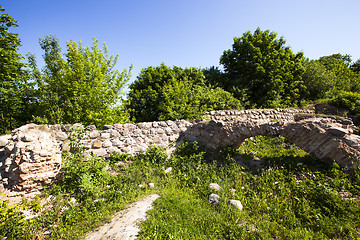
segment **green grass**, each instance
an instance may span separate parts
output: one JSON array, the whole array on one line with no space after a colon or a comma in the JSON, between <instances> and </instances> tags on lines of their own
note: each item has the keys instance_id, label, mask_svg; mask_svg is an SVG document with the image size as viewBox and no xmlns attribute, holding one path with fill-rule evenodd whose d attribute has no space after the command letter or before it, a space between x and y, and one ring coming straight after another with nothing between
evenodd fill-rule
<instances>
[{"instance_id":1,"label":"green grass","mask_svg":"<svg viewBox=\"0 0 360 240\"><path fill-rule=\"evenodd\" d=\"M37 219L24 221L7 207L0 208L0 213L7 209L6 215L14 224L10 226L0 224L0 236L10 239L37 239L46 231L51 234L44 237L50 239L80 239L88 231L110 220L113 213L122 209L129 203L151 193L158 193L161 197L154 202L154 208L148 212L149 219L142 223L139 239L356 239L360 238L360 204L355 200L344 200L340 194L347 193L354 197L360 194L360 179L357 173L350 179L337 164L330 161L324 163L299 149L281 137L273 138L259 136L247 140L237 151L230 148L220 150L216 156L202 151L198 144L184 144L179 147L174 155L170 158L160 149L154 148L136 157L125 155L115 155L111 160L95 159L86 162L82 161L81 152L76 155L68 156L63 169L64 179L44 192L43 197L51 195L56 198L51 201L52 207L45 210ZM213 182L217 183L224 189L218 193L222 198L218 206L212 206L207 200L212 191L208 189L208 185ZM244 209L240 212L227 204L229 199L241 200ZM254 160L262 162L262 168L254 168L250 165ZM155 183L155 188L138 188L139 183L145 186L151 182ZM107 165L119 175L112 175L106 169ZM174 168L171 173L165 174L163 170L169 167ZM30 209L39 206L27 203ZM75 198L77 203L71 203L71 198ZM247 163L245 168L238 162Z\"/></svg>"}]
</instances>

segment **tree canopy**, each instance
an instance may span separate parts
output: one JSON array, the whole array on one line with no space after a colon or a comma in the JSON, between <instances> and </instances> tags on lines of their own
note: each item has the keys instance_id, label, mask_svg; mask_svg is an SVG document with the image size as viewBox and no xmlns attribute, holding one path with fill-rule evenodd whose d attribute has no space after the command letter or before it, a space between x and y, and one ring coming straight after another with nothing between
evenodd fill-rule
<instances>
[{"instance_id":1,"label":"tree canopy","mask_svg":"<svg viewBox=\"0 0 360 240\"><path fill-rule=\"evenodd\" d=\"M17 22L12 17L7 14L4 14L4 9L0 4L0 12L2 13L0 16L0 124L1 132L5 132L19 126L29 120L29 115L25 113L28 106L26 98L27 98L27 81L21 68L25 65L20 61L23 59L22 55L18 53L18 48L21 46L18 34L10 32L10 28L18 27Z\"/></svg>"},{"instance_id":2,"label":"tree canopy","mask_svg":"<svg viewBox=\"0 0 360 240\"><path fill-rule=\"evenodd\" d=\"M277 34L268 30L263 31L258 28L253 34L249 31L245 33L240 37L235 37L232 49L226 50L220 58L220 62L223 66L228 79L228 83L225 89L241 93L244 88L248 94L250 103L259 107L274 107L284 105L297 105L301 100L305 87L302 79L302 75L304 71L304 63L305 59L302 52L294 54L283 38L277 38ZM235 97L242 97L235 94Z\"/></svg>"},{"instance_id":3,"label":"tree canopy","mask_svg":"<svg viewBox=\"0 0 360 240\"><path fill-rule=\"evenodd\" d=\"M212 89L205 85L205 77L202 70L195 68L182 68L174 66L173 68L169 67L163 64L157 67L150 67L143 69L133 84L131 84L127 107L131 112L132 119L136 121L149 121L175 119L194 119L200 117L206 111L217 109L234 109L242 107L240 101L234 98L231 94L220 88Z\"/></svg>"},{"instance_id":4,"label":"tree canopy","mask_svg":"<svg viewBox=\"0 0 360 240\"><path fill-rule=\"evenodd\" d=\"M335 74L335 81L333 93L335 94L344 91L360 91L359 80L359 76L356 72L356 63L352 69L351 64L352 60L350 54L343 55L338 53L327 56L320 57L318 61L328 70Z\"/></svg>"},{"instance_id":5,"label":"tree canopy","mask_svg":"<svg viewBox=\"0 0 360 240\"><path fill-rule=\"evenodd\" d=\"M67 42L67 51L64 58L61 52L58 40L53 36L48 36L40 41L40 45L44 52L44 58L45 66L42 71L38 70L33 56L29 56L29 61L32 68L33 76L37 84L37 94L39 109L37 120L46 123L73 123L80 122L87 125L92 124L99 126L105 124L120 122L121 118L117 104L121 96L121 91L125 83L129 80L131 67L129 71L125 69L121 72L114 68L118 57L110 56L106 45L99 49L97 40L93 38L93 43L92 47L84 47L81 43Z\"/></svg>"}]
</instances>

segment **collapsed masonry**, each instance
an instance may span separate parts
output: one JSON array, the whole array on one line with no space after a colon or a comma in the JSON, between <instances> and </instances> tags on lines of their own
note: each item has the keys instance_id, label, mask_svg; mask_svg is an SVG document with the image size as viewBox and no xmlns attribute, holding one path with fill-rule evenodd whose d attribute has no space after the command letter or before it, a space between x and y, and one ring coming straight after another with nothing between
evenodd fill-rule
<instances>
[{"instance_id":1,"label":"collapsed masonry","mask_svg":"<svg viewBox=\"0 0 360 240\"><path fill-rule=\"evenodd\" d=\"M313 154L320 159L327 158L335 160L340 166L350 168L360 163L360 136L353 133L357 131L351 120L333 117L322 117L314 115L312 110L286 109L267 109L263 110L223 111L215 111L207 113L206 120L184 121L186 120L118 124L104 126L103 130L98 130L93 126L89 126L85 132L85 136L81 142L84 146L88 154L106 157L114 152L134 154L144 151L152 145L157 145L161 148L172 149L180 142L189 141L197 141L209 149L215 149L219 147L234 146L240 146L245 139L258 135L283 136L305 151ZM70 149L70 143L69 136L73 129L80 125L41 125L29 124L14 130L12 134L0 137L0 189L5 188L17 191L38 191L56 179L61 168L61 159L62 151Z\"/></svg>"}]
</instances>

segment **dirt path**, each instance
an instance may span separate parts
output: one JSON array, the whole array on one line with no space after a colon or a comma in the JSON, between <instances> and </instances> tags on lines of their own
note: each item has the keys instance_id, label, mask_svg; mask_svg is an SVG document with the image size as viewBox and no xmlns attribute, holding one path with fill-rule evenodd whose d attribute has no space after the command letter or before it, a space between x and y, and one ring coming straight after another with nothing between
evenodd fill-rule
<instances>
[{"instance_id":1,"label":"dirt path","mask_svg":"<svg viewBox=\"0 0 360 240\"><path fill-rule=\"evenodd\" d=\"M131 239L136 239L139 231L138 223L146 219L146 211L152 208L152 203L161 196L154 194L153 195L149 195L143 198L138 201L131 204L125 209L115 214L111 222L87 234L85 238L86 240L115 239L122 239L126 240Z\"/></svg>"}]
</instances>

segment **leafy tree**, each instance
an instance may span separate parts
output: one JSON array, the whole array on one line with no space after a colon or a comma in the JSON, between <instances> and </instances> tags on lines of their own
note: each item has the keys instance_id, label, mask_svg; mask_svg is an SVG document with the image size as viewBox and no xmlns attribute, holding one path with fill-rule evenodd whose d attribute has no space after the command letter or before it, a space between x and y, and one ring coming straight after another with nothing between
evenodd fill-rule
<instances>
[{"instance_id":1,"label":"leafy tree","mask_svg":"<svg viewBox=\"0 0 360 240\"><path fill-rule=\"evenodd\" d=\"M341 91L352 91L359 87L355 84L356 80L356 75L350 68L351 61L351 56L347 54L346 55L342 55L338 53L339 54L334 54L327 56L320 57L318 61L325 66L326 69L333 72L336 75L335 84L334 94Z\"/></svg>"},{"instance_id":2,"label":"leafy tree","mask_svg":"<svg viewBox=\"0 0 360 240\"><path fill-rule=\"evenodd\" d=\"M354 72L354 76L352 82L352 91L360 93L360 59L359 59L349 67Z\"/></svg>"},{"instance_id":3,"label":"leafy tree","mask_svg":"<svg viewBox=\"0 0 360 240\"><path fill-rule=\"evenodd\" d=\"M228 75L223 72L217 67L212 66L212 67L203 70L203 72L205 76L205 81L208 86L212 88L217 88L226 89L227 92L231 93L241 102L243 106L247 108L251 108L251 103L249 102L249 98L247 94L246 89L242 88L237 87L239 86L234 85L234 82L230 79Z\"/></svg>"},{"instance_id":4,"label":"leafy tree","mask_svg":"<svg viewBox=\"0 0 360 240\"><path fill-rule=\"evenodd\" d=\"M354 72L358 74L360 73L360 59L357 60L357 61L350 66L350 69Z\"/></svg>"},{"instance_id":5,"label":"leafy tree","mask_svg":"<svg viewBox=\"0 0 360 240\"><path fill-rule=\"evenodd\" d=\"M302 79L302 75L304 71L304 57L302 52L294 54L288 46L283 38L277 38L277 34L268 30L264 31L257 28L254 34L248 31L238 38L236 36L231 50L224 51L220 59L220 63L224 66L224 72L228 75L229 83L224 89L236 93L236 91L240 93L245 89L252 104L259 107L275 107L281 105L294 105L299 104L303 97L305 87ZM235 97L243 97L236 94Z\"/></svg>"},{"instance_id":6,"label":"leafy tree","mask_svg":"<svg viewBox=\"0 0 360 240\"><path fill-rule=\"evenodd\" d=\"M147 121L185 119L194 119L200 117L206 111L216 109L220 109L241 108L240 102L229 93L219 88L213 89L206 86L205 81L205 77L201 69L193 68L187 68L183 69L175 66L171 68L163 64L157 67L150 67L143 69L135 82L130 86L130 90L127 107L131 112L132 119L138 121Z\"/></svg>"},{"instance_id":7,"label":"leafy tree","mask_svg":"<svg viewBox=\"0 0 360 240\"><path fill-rule=\"evenodd\" d=\"M302 78L306 87L307 93L306 98L310 100L314 100L322 98L331 97L333 90L335 86L336 76L332 71L326 69L326 67L318 61L312 60L305 62L305 71Z\"/></svg>"},{"instance_id":8,"label":"leafy tree","mask_svg":"<svg viewBox=\"0 0 360 240\"><path fill-rule=\"evenodd\" d=\"M18 26L16 21L10 16L2 13L0 16L0 116L1 132L5 132L19 126L25 122L26 122L29 115L25 113L28 106L27 97L27 84L25 76L25 72L21 71L24 64L20 62L23 58L22 55L17 52L19 47L21 46L18 34L10 32L10 28ZM5 12L4 8L0 5L0 12Z\"/></svg>"},{"instance_id":9,"label":"leafy tree","mask_svg":"<svg viewBox=\"0 0 360 240\"><path fill-rule=\"evenodd\" d=\"M99 126L112 123L121 122L122 118L121 110L117 103L120 99L121 94L121 90L130 77L130 71L124 70L120 72L114 69L118 57L109 56L108 50L105 44L101 50L98 46L98 41L94 38L92 47L83 47L82 43L67 42L67 51L64 58L61 52L58 40L53 36L48 36L40 41L40 46L45 52L44 56L45 67L41 72L37 68L34 56L29 56L29 62L32 69L32 75L37 83L38 91L39 110L36 118L39 122L48 123L73 123L80 122L86 125L93 124Z\"/></svg>"}]
</instances>

